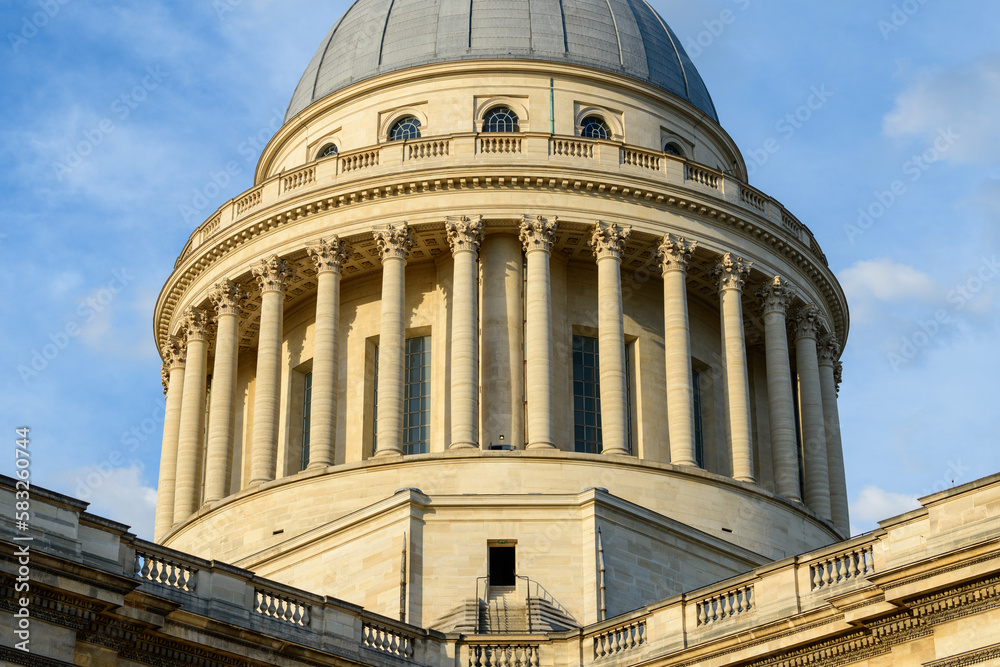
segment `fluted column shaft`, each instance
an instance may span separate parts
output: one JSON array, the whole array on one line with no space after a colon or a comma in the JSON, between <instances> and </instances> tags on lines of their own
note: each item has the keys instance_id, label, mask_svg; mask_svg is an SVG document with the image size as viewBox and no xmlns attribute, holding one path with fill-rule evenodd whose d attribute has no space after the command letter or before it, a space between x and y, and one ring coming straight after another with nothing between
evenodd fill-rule
<instances>
[{"instance_id":1,"label":"fluted column shaft","mask_svg":"<svg viewBox=\"0 0 1000 667\"><path fill-rule=\"evenodd\" d=\"M602 453L609 455L629 455L627 425L627 383L628 379L625 361L623 308L621 292L621 256L631 231L616 224L597 223L591 241L598 265L598 338L602 437Z\"/></svg>"},{"instance_id":2,"label":"fluted column shaft","mask_svg":"<svg viewBox=\"0 0 1000 667\"><path fill-rule=\"evenodd\" d=\"M714 272L719 279L722 333L724 344L725 395L728 408L729 432L733 477L739 481L754 482L748 373L746 357L745 335L742 312L742 295L744 285L752 264L727 252L720 261Z\"/></svg>"},{"instance_id":3,"label":"fluted column shaft","mask_svg":"<svg viewBox=\"0 0 1000 667\"><path fill-rule=\"evenodd\" d=\"M378 371L378 384L377 457L403 455L402 435L404 404L405 323L404 319L405 297L405 267L412 241L411 232L405 225L389 226L374 232L381 255L383 271Z\"/></svg>"},{"instance_id":4,"label":"fluted column shaft","mask_svg":"<svg viewBox=\"0 0 1000 667\"><path fill-rule=\"evenodd\" d=\"M482 392L484 441L496 444L507 444L519 449L524 447L524 415L523 298L523 260L521 244L514 235L496 234L485 239L481 250L483 299L482 308L483 369Z\"/></svg>"},{"instance_id":5,"label":"fluted column shaft","mask_svg":"<svg viewBox=\"0 0 1000 667\"><path fill-rule=\"evenodd\" d=\"M236 372L238 348L238 326L240 305L247 295L238 285L227 280L217 284L209 295L216 309L217 327L213 383L209 413L205 490L205 503L219 500L228 494L230 480L233 443Z\"/></svg>"},{"instance_id":6,"label":"fluted column shaft","mask_svg":"<svg viewBox=\"0 0 1000 667\"><path fill-rule=\"evenodd\" d=\"M336 235L307 248L317 270L317 290L311 398L309 457L307 464L308 469L321 468L334 464L335 448L339 370L340 286L342 265L349 255L348 248Z\"/></svg>"},{"instance_id":7,"label":"fluted column shaft","mask_svg":"<svg viewBox=\"0 0 1000 667\"><path fill-rule=\"evenodd\" d=\"M771 444L774 464L775 489L778 494L794 501L801 502L799 468L794 413L794 404L787 330L786 313L793 295L790 284L778 276L760 291L764 311L765 345Z\"/></svg>"},{"instance_id":8,"label":"fluted column shaft","mask_svg":"<svg viewBox=\"0 0 1000 667\"><path fill-rule=\"evenodd\" d=\"M838 401L837 365L841 350L840 345L835 336L831 335L820 341L819 356L819 369L827 447L827 457L829 472L829 483L832 521L843 536L850 535L850 526L849 509Z\"/></svg>"},{"instance_id":9,"label":"fluted column shaft","mask_svg":"<svg viewBox=\"0 0 1000 667\"><path fill-rule=\"evenodd\" d=\"M166 391L166 401L157 497L157 504L154 531L154 540L159 542L170 529L173 523L178 445L186 355L186 344L175 339L167 349L165 362L162 368L167 372Z\"/></svg>"},{"instance_id":10,"label":"fluted column shaft","mask_svg":"<svg viewBox=\"0 0 1000 667\"><path fill-rule=\"evenodd\" d=\"M690 332L686 285L687 268L697 244L669 234L663 240L659 249L664 285L664 340L666 363L667 413L671 463L676 465L697 466L694 422Z\"/></svg>"},{"instance_id":11,"label":"fluted column shaft","mask_svg":"<svg viewBox=\"0 0 1000 667\"><path fill-rule=\"evenodd\" d=\"M795 342L798 378L800 411L804 467L806 505L824 519L831 519L830 484L824 413L817 350L817 337L820 325L818 310L814 307L805 307L797 313L798 324Z\"/></svg>"},{"instance_id":12,"label":"fluted column shaft","mask_svg":"<svg viewBox=\"0 0 1000 667\"><path fill-rule=\"evenodd\" d=\"M451 354L451 449L466 449L479 447L479 365L478 332L479 324L478 301L478 252L483 236L481 217L456 217L447 219L446 228L453 253L453 284Z\"/></svg>"},{"instance_id":13,"label":"fluted column shaft","mask_svg":"<svg viewBox=\"0 0 1000 667\"><path fill-rule=\"evenodd\" d=\"M293 271L278 256L272 256L252 269L262 293L262 299L255 385L250 484L259 484L276 479L276 468L283 326L283 305L285 290Z\"/></svg>"},{"instance_id":14,"label":"fluted column shaft","mask_svg":"<svg viewBox=\"0 0 1000 667\"><path fill-rule=\"evenodd\" d=\"M187 345L187 361L184 378L179 426L178 447L173 519L175 525L185 520L197 509L200 492L200 483L207 385L207 341L208 317L201 309L191 308L184 315L182 326Z\"/></svg>"},{"instance_id":15,"label":"fluted column shaft","mask_svg":"<svg viewBox=\"0 0 1000 667\"><path fill-rule=\"evenodd\" d=\"M522 242L525 248L527 264L525 343L526 363L526 386L528 437L527 449L554 449L552 404L553 374L553 360L550 255L557 224L556 218L530 217L525 215L520 229Z\"/></svg>"}]
</instances>

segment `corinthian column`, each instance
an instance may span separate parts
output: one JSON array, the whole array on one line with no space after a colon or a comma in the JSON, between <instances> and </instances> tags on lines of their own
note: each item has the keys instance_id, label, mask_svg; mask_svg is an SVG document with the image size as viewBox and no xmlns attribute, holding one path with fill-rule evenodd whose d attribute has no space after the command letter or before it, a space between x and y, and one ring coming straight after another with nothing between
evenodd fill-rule
<instances>
[{"instance_id":1,"label":"corinthian column","mask_svg":"<svg viewBox=\"0 0 1000 667\"><path fill-rule=\"evenodd\" d=\"M824 519L831 519L830 482L823 404L817 352L817 340L822 320L817 306L806 306L797 312L796 349L802 440L803 448L806 505Z\"/></svg>"},{"instance_id":2,"label":"corinthian column","mask_svg":"<svg viewBox=\"0 0 1000 667\"><path fill-rule=\"evenodd\" d=\"M631 228L598 222L590 241L598 265L598 292L599 366L602 436L602 453L609 455L629 455L627 425L627 370L625 364L623 309L621 290L621 256L631 232Z\"/></svg>"},{"instance_id":3,"label":"corinthian column","mask_svg":"<svg viewBox=\"0 0 1000 667\"><path fill-rule=\"evenodd\" d=\"M209 293L209 297L215 307L218 324L217 328L213 384L209 414L205 492L205 503L224 498L228 494L233 445L235 390L238 343L239 309L248 294L236 284L226 279L216 285Z\"/></svg>"},{"instance_id":4,"label":"corinthian column","mask_svg":"<svg viewBox=\"0 0 1000 667\"><path fill-rule=\"evenodd\" d=\"M383 266L378 374L377 457L403 455L402 436L404 401L404 359L405 331L404 327L405 289L405 265L413 243L411 231L405 222L399 225L389 225L373 231Z\"/></svg>"},{"instance_id":5,"label":"corinthian column","mask_svg":"<svg viewBox=\"0 0 1000 667\"><path fill-rule=\"evenodd\" d=\"M658 248L662 267L664 287L664 311L665 315L664 338L666 362L667 414L671 462L676 465L697 466L694 433L693 392L690 333L686 291L686 273L697 244L667 233Z\"/></svg>"},{"instance_id":6,"label":"corinthian column","mask_svg":"<svg viewBox=\"0 0 1000 667\"><path fill-rule=\"evenodd\" d=\"M795 431L794 404L787 333L786 313L794 294L788 281L776 275L773 279L758 292L763 307L765 331L765 341L770 430L773 454L776 492L780 495L801 503L797 443Z\"/></svg>"},{"instance_id":7,"label":"corinthian column","mask_svg":"<svg viewBox=\"0 0 1000 667\"><path fill-rule=\"evenodd\" d=\"M838 378L841 368L839 360L841 352L841 346L835 334L831 334L822 338L818 348L820 378L827 447L832 521L842 535L847 536L850 532L849 514L845 467L842 444L838 402Z\"/></svg>"},{"instance_id":8,"label":"corinthian column","mask_svg":"<svg viewBox=\"0 0 1000 667\"><path fill-rule=\"evenodd\" d=\"M520 237L526 253L527 266L525 344L526 360L526 390L528 433L527 449L553 449L552 381L553 367L550 256L557 226L557 217L545 218L541 216L524 216L520 228Z\"/></svg>"},{"instance_id":9,"label":"corinthian column","mask_svg":"<svg viewBox=\"0 0 1000 667\"><path fill-rule=\"evenodd\" d=\"M754 482L753 466L748 375L742 309L742 294L746 279L749 275L752 263L727 252L719 261L712 273L718 280L720 294L722 331L724 343L725 396L728 409L729 435L733 474L734 478L741 481Z\"/></svg>"},{"instance_id":10,"label":"corinthian column","mask_svg":"<svg viewBox=\"0 0 1000 667\"><path fill-rule=\"evenodd\" d=\"M184 312L181 322L181 331L186 340L187 352L187 361L184 379L179 426L178 449L173 519L175 525L193 514L197 507L199 498L206 392L207 340L209 324L209 318L203 310L193 307Z\"/></svg>"},{"instance_id":11,"label":"corinthian column","mask_svg":"<svg viewBox=\"0 0 1000 667\"><path fill-rule=\"evenodd\" d=\"M321 468L334 464L339 370L340 286L342 266L349 256L349 249L336 235L306 248L317 270L316 315L314 333L309 455L308 469Z\"/></svg>"},{"instance_id":12,"label":"corinthian column","mask_svg":"<svg viewBox=\"0 0 1000 667\"><path fill-rule=\"evenodd\" d=\"M275 479L278 429L279 398L283 325L283 301L288 282L294 272L278 255L273 255L251 269L262 293L262 299L254 403L250 485L259 484Z\"/></svg>"},{"instance_id":13,"label":"corinthian column","mask_svg":"<svg viewBox=\"0 0 1000 667\"><path fill-rule=\"evenodd\" d=\"M166 401L157 498L157 505L154 532L154 540L159 542L170 529L173 523L179 429L182 406L182 397L186 358L186 342L172 337L165 350L161 376L164 376L164 391L166 395Z\"/></svg>"},{"instance_id":14,"label":"corinthian column","mask_svg":"<svg viewBox=\"0 0 1000 667\"><path fill-rule=\"evenodd\" d=\"M481 216L468 217L449 217L445 224L454 259L452 336L451 341L451 419L452 427L450 449L466 449L479 447L478 427L479 413L478 290L478 253L483 237Z\"/></svg>"}]
</instances>

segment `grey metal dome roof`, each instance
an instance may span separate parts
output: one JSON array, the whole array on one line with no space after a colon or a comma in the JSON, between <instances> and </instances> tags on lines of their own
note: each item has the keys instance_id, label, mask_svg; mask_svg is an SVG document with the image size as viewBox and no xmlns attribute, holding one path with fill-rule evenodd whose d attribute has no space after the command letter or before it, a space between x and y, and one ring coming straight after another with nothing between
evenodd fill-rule
<instances>
[{"instance_id":1,"label":"grey metal dome roof","mask_svg":"<svg viewBox=\"0 0 1000 667\"><path fill-rule=\"evenodd\" d=\"M645 0L356 0L325 37L295 90L286 115L286 121L317 100L351 84L388 72L425 64L460 60L508 58L563 62L588 66L641 80L691 102L718 122L718 116L706 86L673 31Z\"/></svg>"}]
</instances>

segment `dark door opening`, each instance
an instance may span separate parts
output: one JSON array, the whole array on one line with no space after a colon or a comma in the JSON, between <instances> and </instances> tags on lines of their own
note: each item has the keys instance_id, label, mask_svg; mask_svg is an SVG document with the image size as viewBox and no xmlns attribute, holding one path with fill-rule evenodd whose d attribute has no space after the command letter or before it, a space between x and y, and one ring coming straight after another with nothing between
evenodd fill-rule
<instances>
[{"instance_id":1,"label":"dark door opening","mask_svg":"<svg viewBox=\"0 0 1000 667\"><path fill-rule=\"evenodd\" d=\"M515 547L507 546L489 546L489 582L490 586L516 586L515 551Z\"/></svg>"}]
</instances>

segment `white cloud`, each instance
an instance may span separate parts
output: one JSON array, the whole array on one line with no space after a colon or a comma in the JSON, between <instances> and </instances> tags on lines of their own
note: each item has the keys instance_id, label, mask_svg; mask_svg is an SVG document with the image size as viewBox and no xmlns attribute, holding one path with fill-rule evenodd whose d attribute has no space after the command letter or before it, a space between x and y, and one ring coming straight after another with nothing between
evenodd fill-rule
<instances>
[{"instance_id":1,"label":"white cloud","mask_svg":"<svg viewBox=\"0 0 1000 667\"><path fill-rule=\"evenodd\" d=\"M58 477L67 494L90 503L89 512L130 526L133 532L146 539L152 539L152 531L155 518L156 489L148 486L144 478L142 465L131 463L124 467L116 467L107 461L102 463L69 470L60 473Z\"/></svg>"},{"instance_id":2,"label":"white cloud","mask_svg":"<svg viewBox=\"0 0 1000 667\"><path fill-rule=\"evenodd\" d=\"M841 282L849 300L860 299L888 302L911 301L932 301L937 294L934 280L927 274L913 267L885 258L871 260L861 260L840 273Z\"/></svg>"},{"instance_id":3,"label":"white cloud","mask_svg":"<svg viewBox=\"0 0 1000 667\"><path fill-rule=\"evenodd\" d=\"M919 508L920 504L917 496L913 496L891 492L876 486L868 486L863 489L858 497L850 504L850 511L852 522L852 534L857 534L874 529L878 522L904 513Z\"/></svg>"},{"instance_id":4,"label":"white cloud","mask_svg":"<svg viewBox=\"0 0 1000 667\"><path fill-rule=\"evenodd\" d=\"M1000 56L992 55L965 66L927 70L920 74L910 87L897 96L895 108L883 119L883 129L889 137L917 137L930 147L941 132L950 129L959 136L954 146L941 154L943 159L962 164L992 164L997 162L1000 154L1000 128L995 121L997 109L1000 105Z\"/></svg>"}]
</instances>

